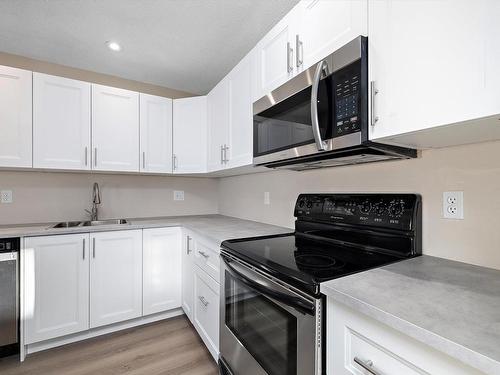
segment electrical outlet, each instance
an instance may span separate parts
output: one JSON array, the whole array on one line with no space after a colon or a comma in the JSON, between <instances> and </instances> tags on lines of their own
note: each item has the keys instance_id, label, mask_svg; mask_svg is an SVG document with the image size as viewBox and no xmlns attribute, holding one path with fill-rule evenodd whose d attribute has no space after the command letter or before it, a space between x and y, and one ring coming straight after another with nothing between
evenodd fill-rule
<instances>
[{"instance_id":1,"label":"electrical outlet","mask_svg":"<svg viewBox=\"0 0 500 375\"><path fill-rule=\"evenodd\" d=\"M8 204L13 202L13 197L12 190L2 190L0 193L1 198L0 199L0 200L2 204Z\"/></svg>"},{"instance_id":2,"label":"electrical outlet","mask_svg":"<svg viewBox=\"0 0 500 375\"><path fill-rule=\"evenodd\" d=\"M443 192L443 217L450 219L463 219L464 215L463 192L461 191L454 191L450 192Z\"/></svg>"},{"instance_id":3,"label":"electrical outlet","mask_svg":"<svg viewBox=\"0 0 500 375\"><path fill-rule=\"evenodd\" d=\"M174 196L174 201L184 201L184 191L175 191L173 192Z\"/></svg>"},{"instance_id":4,"label":"electrical outlet","mask_svg":"<svg viewBox=\"0 0 500 375\"><path fill-rule=\"evenodd\" d=\"M264 192L264 204L266 205L270 205L270 192Z\"/></svg>"}]
</instances>

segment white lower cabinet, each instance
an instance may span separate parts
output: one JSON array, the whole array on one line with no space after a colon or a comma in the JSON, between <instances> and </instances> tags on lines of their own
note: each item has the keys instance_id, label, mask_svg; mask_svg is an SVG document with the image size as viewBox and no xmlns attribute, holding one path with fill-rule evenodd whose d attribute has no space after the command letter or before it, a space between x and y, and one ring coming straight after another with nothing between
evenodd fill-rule
<instances>
[{"instance_id":1,"label":"white lower cabinet","mask_svg":"<svg viewBox=\"0 0 500 375\"><path fill-rule=\"evenodd\" d=\"M195 265L194 280L194 298L193 323L203 341L214 358L217 360L219 352L219 294L220 285L204 271Z\"/></svg>"},{"instance_id":2,"label":"white lower cabinet","mask_svg":"<svg viewBox=\"0 0 500 375\"><path fill-rule=\"evenodd\" d=\"M25 238L25 249L22 255L25 266L24 276L24 291L23 295L24 311L25 343L29 344L83 331L89 329L89 233L85 234L76 234Z\"/></svg>"},{"instance_id":3,"label":"white lower cabinet","mask_svg":"<svg viewBox=\"0 0 500 375\"><path fill-rule=\"evenodd\" d=\"M90 269L91 273L90 282L90 327L93 328L142 316L142 230L127 230L121 231L91 233L91 254Z\"/></svg>"},{"instance_id":4,"label":"white lower cabinet","mask_svg":"<svg viewBox=\"0 0 500 375\"><path fill-rule=\"evenodd\" d=\"M344 305L329 298L327 309L327 375L356 375L374 373L386 375L478 375L483 373L415 340ZM369 368L364 370L363 366Z\"/></svg>"},{"instance_id":5,"label":"white lower cabinet","mask_svg":"<svg viewBox=\"0 0 500 375\"><path fill-rule=\"evenodd\" d=\"M143 229L143 316L181 307L181 283L182 279L181 270L181 229L175 227L171 228L165 228Z\"/></svg>"}]
</instances>

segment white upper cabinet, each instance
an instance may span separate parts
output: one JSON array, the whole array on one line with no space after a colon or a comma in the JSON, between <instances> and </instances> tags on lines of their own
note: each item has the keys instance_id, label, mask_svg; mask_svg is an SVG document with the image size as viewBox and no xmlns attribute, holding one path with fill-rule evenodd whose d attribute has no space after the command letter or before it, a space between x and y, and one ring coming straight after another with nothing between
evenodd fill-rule
<instances>
[{"instance_id":1,"label":"white upper cabinet","mask_svg":"<svg viewBox=\"0 0 500 375\"><path fill-rule=\"evenodd\" d=\"M143 315L152 314L172 309L181 307L181 289L182 275L181 258L182 254L181 243L181 228L165 228L143 229Z\"/></svg>"},{"instance_id":2,"label":"white upper cabinet","mask_svg":"<svg viewBox=\"0 0 500 375\"><path fill-rule=\"evenodd\" d=\"M251 80L251 55L247 55L207 96L208 106L208 171L214 171L252 164L253 152L253 132L252 109Z\"/></svg>"},{"instance_id":3,"label":"white upper cabinet","mask_svg":"<svg viewBox=\"0 0 500 375\"><path fill-rule=\"evenodd\" d=\"M172 173L172 99L145 94L140 93L140 155L141 161L140 168L141 172L160 173Z\"/></svg>"},{"instance_id":4,"label":"white upper cabinet","mask_svg":"<svg viewBox=\"0 0 500 375\"><path fill-rule=\"evenodd\" d=\"M25 267L24 272L24 286L23 295L25 305L24 309L25 345L89 329L89 233L83 234L58 235L26 238L23 253Z\"/></svg>"},{"instance_id":5,"label":"white upper cabinet","mask_svg":"<svg viewBox=\"0 0 500 375\"><path fill-rule=\"evenodd\" d=\"M92 84L92 168L97 170L139 172L139 93L117 88Z\"/></svg>"},{"instance_id":6,"label":"white upper cabinet","mask_svg":"<svg viewBox=\"0 0 500 375\"><path fill-rule=\"evenodd\" d=\"M478 1L456 0L423 1L415 0L401 1L379 0L369 2L369 45L370 77L378 91L372 104L373 116L378 118L374 126L370 126L370 138L417 147L436 147L492 139L492 133L499 137L498 115L500 111L500 22L500 2L485 0ZM437 127L468 121L480 118L479 128L472 126L470 122L444 128L436 133ZM419 132L427 129L431 132Z\"/></svg>"},{"instance_id":7,"label":"white upper cabinet","mask_svg":"<svg viewBox=\"0 0 500 375\"><path fill-rule=\"evenodd\" d=\"M223 168L225 163L226 158L228 138L227 138L229 122L229 86L228 77L226 77L207 95L208 109L208 159L207 163L209 171L215 171Z\"/></svg>"},{"instance_id":8,"label":"white upper cabinet","mask_svg":"<svg viewBox=\"0 0 500 375\"><path fill-rule=\"evenodd\" d=\"M367 35L367 0L303 0L297 5L298 9L298 26L294 44L295 54L294 67L300 71L308 68L352 40L360 35Z\"/></svg>"},{"instance_id":9,"label":"white upper cabinet","mask_svg":"<svg viewBox=\"0 0 500 375\"><path fill-rule=\"evenodd\" d=\"M125 230L120 231L91 233L90 284L90 327L93 328L142 316L142 230Z\"/></svg>"},{"instance_id":10,"label":"white upper cabinet","mask_svg":"<svg viewBox=\"0 0 500 375\"><path fill-rule=\"evenodd\" d=\"M49 168L86 170L90 169L91 100L91 85L90 83L34 72L33 77L33 168Z\"/></svg>"},{"instance_id":11,"label":"white upper cabinet","mask_svg":"<svg viewBox=\"0 0 500 375\"><path fill-rule=\"evenodd\" d=\"M4 66L0 66L0 167L32 167L32 72L28 71Z\"/></svg>"},{"instance_id":12,"label":"white upper cabinet","mask_svg":"<svg viewBox=\"0 0 500 375\"><path fill-rule=\"evenodd\" d=\"M292 77L294 72L294 60L295 56L294 51L295 36L297 32L297 24L296 20L297 6L275 25L265 37L258 42L252 54L253 58L252 66L253 68L253 79L254 85L252 90L253 94L253 101L257 100L282 84Z\"/></svg>"},{"instance_id":13,"label":"white upper cabinet","mask_svg":"<svg viewBox=\"0 0 500 375\"><path fill-rule=\"evenodd\" d=\"M252 106L251 83L252 79L251 74L251 55L247 55L233 70L229 75L228 81L229 99L229 112L228 143L225 151L227 167L232 168L252 164L253 160L253 125Z\"/></svg>"},{"instance_id":14,"label":"white upper cabinet","mask_svg":"<svg viewBox=\"0 0 500 375\"><path fill-rule=\"evenodd\" d=\"M206 96L177 99L173 99L173 173L201 173L206 172L207 164L207 100Z\"/></svg>"}]
</instances>

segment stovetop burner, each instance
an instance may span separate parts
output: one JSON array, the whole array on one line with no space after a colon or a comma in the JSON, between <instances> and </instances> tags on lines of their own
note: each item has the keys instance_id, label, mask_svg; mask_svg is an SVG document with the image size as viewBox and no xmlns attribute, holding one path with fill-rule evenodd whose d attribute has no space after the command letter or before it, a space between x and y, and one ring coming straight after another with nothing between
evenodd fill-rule
<instances>
[{"instance_id":1,"label":"stovetop burner","mask_svg":"<svg viewBox=\"0 0 500 375\"><path fill-rule=\"evenodd\" d=\"M345 266L345 262L340 261L332 256L325 255L319 254L295 254L295 258L297 265L300 269L307 270L314 270L335 269L339 269Z\"/></svg>"}]
</instances>

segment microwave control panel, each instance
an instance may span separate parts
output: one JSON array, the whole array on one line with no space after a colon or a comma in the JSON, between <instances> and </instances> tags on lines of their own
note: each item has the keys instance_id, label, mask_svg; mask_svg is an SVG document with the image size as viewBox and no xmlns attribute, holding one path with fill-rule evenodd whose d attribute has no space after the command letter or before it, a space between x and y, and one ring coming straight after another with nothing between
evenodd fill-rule
<instances>
[{"instance_id":1,"label":"microwave control panel","mask_svg":"<svg viewBox=\"0 0 500 375\"><path fill-rule=\"evenodd\" d=\"M358 61L343 68L338 71L333 73L333 82L334 94L333 96L335 103L333 107L335 111L333 118L334 123L333 130L333 136L337 137L356 132L361 130L360 114L361 100L360 96L361 68L361 60Z\"/></svg>"}]
</instances>

